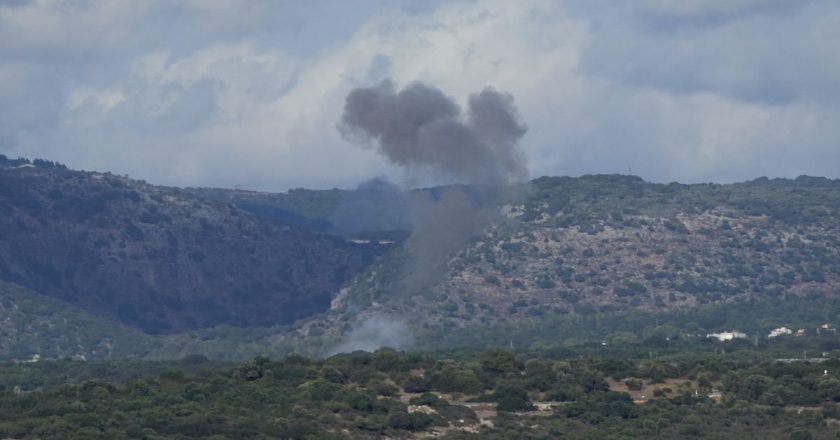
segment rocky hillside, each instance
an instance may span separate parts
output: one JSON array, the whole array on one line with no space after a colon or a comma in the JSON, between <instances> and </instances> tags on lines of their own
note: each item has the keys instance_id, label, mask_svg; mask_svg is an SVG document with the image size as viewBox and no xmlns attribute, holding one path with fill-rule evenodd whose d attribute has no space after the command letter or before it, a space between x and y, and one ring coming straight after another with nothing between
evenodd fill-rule
<instances>
[{"instance_id":1,"label":"rocky hillside","mask_svg":"<svg viewBox=\"0 0 840 440\"><path fill-rule=\"evenodd\" d=\"M0 155L0 281L13 282L50 297L56 298L98 315L108 317L152 333L168 333L223 324L246 326L285 324L324 311L341 285L367 266L384 250L381 246L349 242L341 237L318 235L304 229L237 208L231 204L201 198L185 190L155 186L108 173L74 171L47 161L10 160Z\"/></svg>"},{"instance_id":2,"label":"rocky hillside","mask_svg":"<svg viewBox=\"0 0 840 440\"><path fill-rule=\"evenodd\" d=\"M359 312L399 317L416 327L454 328L571 314L585 315L637 309L656 312L675 311L709 305L799 297L838 297L840 290L840 182L821 178L765 179L730 185L704 184L700 185L654 184L630 176L586 176L578 178L540 178L530 183L522 198L493 208L504 218L481 231L462 249L449 255L436 277L423 286L407 286L403 280L413 269L410 248L373 267L340 295L327 322L314 323L312 328L344 326L356 320Z\"/></svg>"}]
</instances>

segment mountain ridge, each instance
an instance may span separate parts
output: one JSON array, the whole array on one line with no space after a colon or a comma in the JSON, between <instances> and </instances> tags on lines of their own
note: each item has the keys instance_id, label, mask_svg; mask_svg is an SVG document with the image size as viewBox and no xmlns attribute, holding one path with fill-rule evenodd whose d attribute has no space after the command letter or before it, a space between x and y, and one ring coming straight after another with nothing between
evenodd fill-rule
<instances>
[{"instance_id":1,"label":"mountain ridge","mask_svg":"<svg viewBox=\"0 0 840 440\"><path fill-rule=\"evenodd\" d=\"M544 329L559 325L571 334L572 323L637 313L668 316L753 303L828 304L818 319L840 326L840 310L834 310L840 286L840 180L804 176L794 179L759 179L733 184L659 184L624 175L589 175L578 177L541 177L515 188L505 197L459 185L401 191L379 181L355 190L294 190L281 194L210 188L166 188L105 173L76 172L49 161L4 160L0 164L0 278L128 326L170 335L154 340L140 355L161 358L200 353L231 360L245 353L302 351L323 354L343 344L367 322L397 322L389 329L412 332L420 345L435 337L476 342L469 334L485 334L490 341L492 327L517 329L519 343L526 341L529 327L537 343L546 335ZM449 191L463 191L478 216L489 215L480 230L438 260L430 277L419 284L406 282L416 265L416 209L446 202ZM130 285L165 286L167 269L183 272L198 286L211 286L222 272L227 294L206 293L179 305L164 288L157 293ZM91 279L121 277L131 294L123 303L109 294L115 288L96 287L81 300L63 297L97 283L73 284L73 268ZM272 277L290 267L300 281L293 290L269 289L268 299L260 295ZM131 315L168 317L181 311L195 323L181 317L168 327L140 322ZM213 303L235 319L213 319ZM295 309L278 318L264 319L271 310ZM94 250L102 266L88 264ZM707 319L706 330L721 330Z\"/></svg>"},{"instance_id":2,"label":"mountain ridge","mask_svg":"<svg viewBox=\"0 0 840 440\"><path fill-rule=\"evenodd\" d=\"M177 188L160 187L106 173L72 171L62 167L27 164L0 167L0 278L155 334L226 324L245 326L286 324L328 308L332 293L349 277L376 258L383 250L376 246L350 242L340 237L314 234L307 230L253 214L230 205L208 202Z\"/></svg>"}]
</instances>

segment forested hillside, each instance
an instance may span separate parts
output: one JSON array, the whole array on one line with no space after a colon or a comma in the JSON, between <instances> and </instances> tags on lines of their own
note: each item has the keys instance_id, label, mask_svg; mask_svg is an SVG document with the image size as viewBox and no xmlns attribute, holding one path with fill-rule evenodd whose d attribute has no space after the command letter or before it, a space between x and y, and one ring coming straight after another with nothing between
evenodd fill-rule
<instances>
[{"instance_id":1,"label":"forested hillside","mask_svg":"<svg viewBox=\"0 0 840 440\"><path fill-rule=\"evenodd\" d=\"M0 282L0 359L26 361L55 358L70 358L81 359L135 357L144 355L154 347L155 341L153 337L108 319L93 315L57 299L44 296L17 285Z\"/></svg>"},{"instance_id":2,"label":"forested hillside","mask_svg":"<svg viewBox=\"0 0 840 440\"><path fill-rule=\"evenodd\" d=\"M349 242L340 237L317 235L293 225L255 215L229 204L205 201L181 189L155 186L107 173L73 171L46 161L7 160L0 157L0 280L23 285L32 290L151 333L167 333L219 325L249 326L285 324L324 311L340 286L381 254L381 247Z\"/></svg>"},{"instance_id":3,"label":"forested hillside","mask_svg":"<svg viewBox=\"0 0 840 440\"><path fill-rule=\"evenodd\" d=\"M561 344L577 352L595 341L622 340L646 345L654 334L672 340L738 327L764 339L771 328L790 324L812 329L821 324L840 325L840 215L840 182L820 178L762 179L736 184L653 184L631 176L544 177L504 192L480 187L452 186L404 191L378 180L354 190L296 190L275 194L236 190L165 188L109 174L72 171L52 162L2 159L0 170L0 279L5 283L5 334L18 336L2 347L6 358L52 357L77 354L106 357L125 349L125 343L100 351L104 328L133 348L130 355L159 359L200 354L222 359L240 359L262 353L280 355L296 350L311 354L330 354L361 326L374 332L397 334L378 324L396 323L407 344L424 349L502 345ZM417 247L446 241L449 215L437 215L451 193L462 194L460 215L473 230L420 269ZM118 324L150 333L167 333L167 337L150 339Z\"/></svg>"}]
</instances>

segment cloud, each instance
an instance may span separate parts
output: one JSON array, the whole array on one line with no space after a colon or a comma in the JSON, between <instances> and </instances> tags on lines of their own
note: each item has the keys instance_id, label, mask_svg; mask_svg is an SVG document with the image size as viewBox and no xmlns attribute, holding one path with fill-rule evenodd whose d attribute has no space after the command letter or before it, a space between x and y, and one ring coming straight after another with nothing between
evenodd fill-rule
<instances>
[{"instance_id":1,"label":"cloud","mask_svg":"<svg viewBox=\"0 0 840 440\"><path fill-rule=\"evenodd\" d=\"M627 5L638 13L650 17L656 17L662 20L701 20L713 18L720 20L726 20L764 13L774 13L806 4L810 0L677 0L643 0Z\"/></svg>"},{"instance_id":2,"label":"cloud","mask_svg":"<svg viewBox=\"0 0 840 440\"><path fill-rule=\"evenodd\" d=\"M469 94L488 86L511 93L530 130L522 142L532 175L633 172L655 181L743 180L761 175L792 176L804 173L840 177L840 63L833 46L840 36L840 5L829 0L643 1L617 4L600 0L443 2L330 1L313 6L293 1L82 1L39 1L0 3L0 149L4 154L47 157L86 169L110 170L164 184L241 186L276 190L294 186L347 187L376 174L399 179L402 174L372 151L352 147L335 132L346 94L354 88L372 86L390 76L398 85L419 81L433 85L466 109Z\"/></svg>"},{"instance_id":3,"label":"cloud","mask_svg":"<svg viewBox=\"0 0 840 440\"><path fill-rule=\"evenodd\" d=\"M816 1L671 2L662 0L645 2L649 7L637 6L637 10L599 14L600 27L584 49L581 66L586 73L605 77L632 87L652 87L678 94L707 93L721 94L734 99L772 104L783 104L802 99L823 100L836 105L840 96L836 78L840 72L840 61L831 54L832 48L825 42L837 37L838 8L833 4ZM713 15L718 18L712 25L694 28L683 22ZM649 22L653 16L662 26L650 29Z\"/></svg>"}]
</instances>

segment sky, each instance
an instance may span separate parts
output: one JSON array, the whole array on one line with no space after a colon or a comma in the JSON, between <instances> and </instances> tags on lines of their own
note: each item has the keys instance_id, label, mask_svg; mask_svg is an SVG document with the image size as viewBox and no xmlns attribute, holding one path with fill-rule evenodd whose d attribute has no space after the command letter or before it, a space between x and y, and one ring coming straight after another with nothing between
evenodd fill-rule
<instances>
[{"instance_id":1,"label":"sky","mask_svg":"<svg viewBox=\"0 0 840 440\"><path fill-rule=\"evenodd\" d=\"M510 94L528 130L520 142L530 176L605 173L635 174L653 182L733 182L761 177L794 177L804 174L840 178L840 2L833 0L497 0L478 1L338 0L309 1L275 0L0 0L0 153L13 157L46 158L79 169L114 172L164 185L235 187L274 191L297 187L348 188L377 175L404 182L406 175L372 150L347 141L337 129L346 95L356 87L371 87L388 78L401 88L418 81L439 89L465 109L470 95L489 87Z\"/></svg>"}]
</instances>

